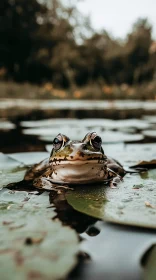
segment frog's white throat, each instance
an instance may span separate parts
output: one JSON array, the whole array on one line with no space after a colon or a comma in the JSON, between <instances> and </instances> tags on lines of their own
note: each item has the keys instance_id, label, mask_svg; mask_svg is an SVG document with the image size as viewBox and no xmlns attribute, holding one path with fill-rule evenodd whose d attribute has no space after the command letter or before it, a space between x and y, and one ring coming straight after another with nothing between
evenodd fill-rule
<instances>
[{"instance_id":1,"label":"frog's white throat","mask_svg":"<svg viewBox=\"0 0 156 280\"><path fill-rule=\"evenodd\" d=\"M98 181L102 181L106 179L108 174L107 173L107 165L102 162L98 162L94 160L92 161L79 161L75 162L69 161L71 162L65 162L65 164L53 164L53 171L50 178L53 182L63 184L63 183L70 184L78 184L93 183Z\"/></svg>"}]
</instances>

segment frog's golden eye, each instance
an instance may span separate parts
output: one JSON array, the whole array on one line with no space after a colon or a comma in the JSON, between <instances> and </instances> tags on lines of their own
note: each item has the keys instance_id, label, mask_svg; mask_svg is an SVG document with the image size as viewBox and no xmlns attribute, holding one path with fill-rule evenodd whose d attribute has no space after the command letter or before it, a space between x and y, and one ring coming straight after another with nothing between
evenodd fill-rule
<instances>
[{"instance_id":1,"label":"frog's golden eye","mask_svg":"<svg viewBox=\"0 0 156 280\"><path fill-rule=\"evenodd\" d=\"M95 149L99 150L100 149L102 144L102 140L100 136L96 135L98 134L94 132L91 134L90 141L90 145L92 145Z\"/></svg>"},{"instance_id":2,"label":"frog's golden eye","mask_svg":"<svg viewBox=\"0 0 156 280\"><path fill-rule=\"evenodd\" d=\"M54 150L59 150L63 145L64 147L65 143L69 141L69 138L67 136L60 134L59 134L54 138L53 142L53 146Z\"/></svg>"}]
</instances>

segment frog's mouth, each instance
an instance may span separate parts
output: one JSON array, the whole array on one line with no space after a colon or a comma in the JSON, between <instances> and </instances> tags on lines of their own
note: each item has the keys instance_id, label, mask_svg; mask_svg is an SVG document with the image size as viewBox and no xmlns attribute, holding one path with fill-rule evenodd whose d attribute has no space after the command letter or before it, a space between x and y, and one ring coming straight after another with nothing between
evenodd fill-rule
<instances>
[{"instance_id":1,"label":"frog's mouth","mask_svg":"<svg viewBox=\"0 0 156 280\"><path fill-rule=\"evenodd\" d=\"M99 164L104 164L106 161L104 159L98 158L96 159L86 159L88 160L84 159L82 160L78 159L74 160L76 159L71 160L65 159L61 160L63 159L59 159L53 160L52 164L53 166L64 165L88 165L93 164L91 165L96 164L96 165Z\"/></svg>"},{"instance_id":2,"label":"frog's mouth","mask_svg":"<svg viewBox=\"0 0 156 280\"><path fill-rule=\"evenodd\" d=\"M101 164L105 164L107 162L106 159L97 157L93 158L91 158L85 159L86 158L78 159L80 158L67 159L63 158L65 159L56 159L54 158L52 162L53 167L54 166L59 165L61 166L62 165L69 165L69 164L77 166L75 165L85 165L89 164L87 165L94 164L94 165Z\"/></svg>"},{"instance_id":3,"label":"frog's mouth","mask_svg":"<svg viewBox=\"0 0 156 280\"><path fill-rule=\"evenodd\" d=\"M83 161L79 160L75 161L63 161L60 163L55 162L55 164L53 164L53 172L51 178L53 182L63 184L61 183L72 184L77 184L92 183L105 180L107 177L107 168L106 164L105 164L98 159L98 161L94 159L89 161L87 160Z\"/></svg>"}]
</instances>

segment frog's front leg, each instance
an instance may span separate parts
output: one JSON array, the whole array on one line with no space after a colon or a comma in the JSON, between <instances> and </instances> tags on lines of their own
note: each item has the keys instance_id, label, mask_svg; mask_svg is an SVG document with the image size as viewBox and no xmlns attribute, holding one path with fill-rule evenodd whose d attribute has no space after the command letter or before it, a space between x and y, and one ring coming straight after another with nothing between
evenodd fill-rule
<instances>
[{"instance_id":1,"label":"frog's front leg","mask_svg":"<svg viewBox=\"0 0 156 280\"><path fill-rule=\"evenodd\" d=\"M33 180L38 177L42 174L47 170L49 169L49 160L47 157L46 159L37 164L33 165L30 169L28 169L25 175L24 180L29 181Z\"/></svg>"},{"instance_id":2,"label":"frog's front leg","mask_svg":"<svg viewBox=\"0 0 156 280\"><path fill-rule=\"evenodd\" d=\"M72 190L74 189L70 188L66 185L62 185L56 184L53 182L52 181L49 177L39 176L41 177L37 178L33 181L33 185L37 188L48 190L52 190L57 191L60 189L68 189Z\"/></svg>"},{"instance_id":3,"label":"frog's front leg","mask_svg":"<svg viewBox=\"0 0 156 280\"><path fill-rule=\"evenodd\" d=\"M36 188L48 190L51 190L55 188L55 184L54 184L47 179L47 177L39 176L41 177L39 177L35 179L34 178L33 184Z\"/></svg>"}]
</instances>

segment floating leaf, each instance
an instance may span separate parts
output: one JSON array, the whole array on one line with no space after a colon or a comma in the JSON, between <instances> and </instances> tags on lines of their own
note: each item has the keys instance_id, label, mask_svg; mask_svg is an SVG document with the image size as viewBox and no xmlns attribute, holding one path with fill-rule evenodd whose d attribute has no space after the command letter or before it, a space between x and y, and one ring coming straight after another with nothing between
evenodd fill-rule
<instances>
[{"instance_id":1,"label":"floating leaf","mask_svg":"<svg viewBox=\"0 0 156 280\"><path fill-rule=\"evenodd\" d=\"M77 119L73 119L67 118L69 119L61 118L57 119L53 118L54 119L46 119L31 121L23 121L19 124L23 127L28 128L46 127L55 127L57 128L66 125L70 126L73 125L74 127L78 125L78 123Z\"/></svg>"},{"instance_id":2,"label":"floating leaf","mask_svg":"<svg viewBox=\"0 0 156 280\"><path fill-rule=\"evenodd\" d=\"M7 280L13 279L11 280L40 279L64 279L75 265L76 263L76 255L78 251L78 239L76 233L68 227L65 227L58 221L51 220L56 214L52 205L50 207L48 193L46 192L39 196L20 191L10 191L4 188L0 193L0 207L1 211L0 220L0 232L1 236L0 247L0 279Z\"/></svg>"},{"instance_id":3,"label":"floating leaf","mask_svg":"<svg viewBox=\"0 0 156 280\"><path fill-rule=\"evenodd\" d=\"M100 185L88 185L76 187L75 186L74 191L68 191L66 195L67 200L70 205L75 209L79 211L94 217L102 219L106 221L123 224L146 227L152 228L156 228L156 221L155 217L156 213L156 209L151 209L145 206L145 201L149 201L151 205L155 205L156 191L155 184L156 168L147 172L139 174L131 175L126 175L123 182L119 183L116 189L113 189L108 186ZM134 185L142 185L142 188L133 188Z\"/></svg>"},{"instance_id":4,"label":"floating leaf","mask_svg":"<svg viewBox=\"0 0 156 280\"><path fill-rule=\"evenodd\" d=\"M156 207L156 206L150 204L150 202L146 201L145 200L145 205L148 207L155 209Z\"/></svg>"},{"instance_id":5,"label":"floating leaf","mask_svg":"<svg viewBox=\"0 0 156 280\"><path fill-rule=\"evenodd\" d=\"M156 131L154 130L145 130L141 133L144 133L142 134L148 138L155 139L156 139Z\"/></svg>"},{"instance_id":6,"label":"floating leaf","mask_svg":"<svg viewBox=\"0 0 156 280\"><path fill-rule=\"evenodd\" d=\"M144 160L140 161L136 164L131 167L145 167L156 166L156 159L155 159L148 161Z\"/></svg>"},{"instance_id":7,"label":"floating leaf","mask_svg":"<svg viewBox=\"0 0 156 280\"><path fill-rule=\"evenodd\" d=\"M118 145L104 145L103 147L106 155L108 155L120 161L122 165L127 166L132 166L130 167L137 166L139 162L141 162L145 160L150 162L151 161L155 159L156 159L156 151L155 144L129 144L125 145L121 144L116 144Z\"/></svg>"},{"instance_id":8,"label":"floating leaf","mask_svg":"<svg viewBox=\"0 0 156 280\"><path fill-rule=\"evenodd\" d=\"M45 152L29 152L25 153L21 153L11 154L7 155L0 153L0 189L7 185L11 183L18 182L22 180L23 180L25 174L28 167L28 165L32 165L33 164L38 163L49 156L49 153Z\"/></svg>"},{"instance_id":9,"label":"floating leaf","mask_svg":"<svg viewBox=\"0 0 156 280\"><path fill-rule=\"evenodd\" d=\"M79 127L74 126L72 130L71 127L73 126L69 126L65 125L64 126L57 128L59 127L47 127L41 128L43 127L26 129L23 130L23 134L30 135L34 135L38 136L39 139L46 142L46 141L51 142L52 142L55 136L59 133L61 133L70 136L70 138L74 140L75 139L75 135L77 135L77 140L79 140L83 139L86 134L87 134L88 130L79 126Z\"/></svg>"},{"instance_id":10,"label":"floating leaf","mask_svg":"<svg viewBox=\"0 0 156 280\"><path fill-rule=\"evenodd\" d=\"M8 156L1 153L0 154L0 189L10 183L21 181L24 177L25 171L26 171L26 167L22 164L16 160L11 158Z\"/></svg>"},{"instance_id":11,"label":"floating leaf","mask_svg":"<svg viewBox=\"0 0 156 280\"><path fill-rule=\"evenodd\" d=\"M148 257L144 266L145 266L145 272L144 279L147 280L155 280L156 276L156 244L155 246L153 245L151 249L152 250L149 250L148 254L147 258Z\"/></svg>"},{"instance_id":12,"label":"floating leaf","mask_svg":"<svg viewBox=\"0 0 156 280\"><path fill-rule=\"evenodd\" d=\"M146 129L150 128L150 123L149 125L147 121L143 120L132 119L128 120L121 120L99 119L85 119L79 120L79 122L75 119L68 119L64 120L60 119L48 119L50 120L30 121L25 121L20 124L28 129L23 129L23 133L27 135L34 135L38 136L40 140L47 142L52 142L53 138L60 132L63 134L68 135L71 139L75 140L79 140L83 139L84 135L90 131L96 131L102 138L104 143L132 142L141 140L145 137L141 134L135 133L137 129L141 130L142 129ZM114 132L110 131L111 129L119 130L121 131L114 131ZM76 139L74 138L76 134ZM58 129L59 126L59 131Z\"/></svg>"},{"instance_id":13,"label":"floating leaf","mask_svg":"<svg viewBox=\"0 0 156 280\"><path fill-rule=\"evenodd\" d=\"M7 131L15 128L15 124L14 124L7 120L3 119L1 120L0 121L0 130Z\"/></svg>"},{"instance_id":14,"label":"floating leaf","mask_svg":"<svg viewBox=\"0 0 156 280\"><path fill-rule=\"evenodd\" d=\"M9 154L8 156L13 159L24 164L25 165L30 165L38 163L43 160L49 156L49 153L45 152L25 152L21 153Z\"/></svg>"},{"instance_id":15,"label":"floating leaf","mask_svg":"<svg viewBox=\"0 0 156 280\"><path fill-rule=\"evenodd\" d=\"M145 115L143 118L149 122L149 123L156 124L156 116L155 115L151 116L153 115Z\"/></svg>"}]
</instances>

